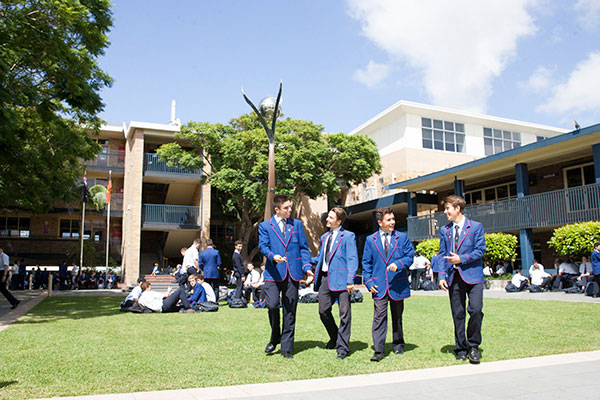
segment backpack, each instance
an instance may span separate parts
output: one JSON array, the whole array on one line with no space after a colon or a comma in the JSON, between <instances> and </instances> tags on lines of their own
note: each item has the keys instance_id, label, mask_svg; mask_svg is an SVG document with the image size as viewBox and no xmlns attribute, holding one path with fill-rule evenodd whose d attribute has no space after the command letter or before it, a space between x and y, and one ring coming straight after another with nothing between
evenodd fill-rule
<instances>
[{"instance_id":1,"label":"backpack","mask_svg":"<svg viewBox=\"0 0 600 400\"><path fill-rule=\"evenodd\" d=\"M564 293L571 294L577 294L581 292L581 289L575 285L569 288L563 290Z\"/></svg>"},{"instance_id":2,"label":"backpack","mask_svg":"<svg viewBox=\"0 0 600 400\"><path fill-rule=\"evenodd\" d=\"M195 309L196 311L205 312L214 312L218 311L219 307L218 303L210 301L203 301L205 302L200 302L196 304Z\"/></svg>"},{"instance_id":3,"label":"backpack","mask_svg":"<svg viewBox=\"0 0 600 400\"><path fill-rule=\"evenodd\" d=\"M421 289L427 291L432 291L436 289L434 283L430 280L424 280L421 284Z\"/></svg>"},{"instance_id":4,"label":"backpack","mask_svg":"<svg viewBox=\"0 0 600 400\"><path fill-rule=\"evenodd\" d=\"M534 285L533 284L529 286L529 289L530 293L538 293L543 292L542 286Z\"/></svg>"},{"instance_id":5,"label":"backpack","mask_svg":"<svg viewBox=\"0 0 600 400\"><path fill-rule=\"evenodd\" d=\"M299 302L302 303L317 303L318 301L318 297L317 293L307 293L300 297Z\"/></svg>"},{"instance_id":6,"label":"backpack","mask_svg":"<svg viewBox=\"0 0 600 400\"><path fill-rule=\"evenodd\" d=\"M511 282L510 282L506 285L505 290L505 291L510 293L513 292L518 292L520 291L518 287L517 287Z\"/></svg>"},{"instance_id":7,"label":"backpack","mask_svg":"<svg viewBox=\"0 0 600 400\"><path fill-rule=\"evenodd\" d=\"M130 307L128 309L129 312L136 313L150 313L154 312L153 310L147 307L140 304L138 303L140 302L134 302L134 304Z\"/></svg>"},{"instance_id":8,"label":"backpack","mask_svg":"<svg viewBox=\"0 0 600 400\"><path fill-rule=\"evenodd\" d=\"M596 282L592 281L587 284L587 285L585 289L585 295L588 296L594 297L598 297L598 296L600 292L600 288Z\"/></svg>"},{"instance_id":9,"label":"backpack","mask_svg":"<svg viewBox=\"0 0 600 400\"><path fill-rule=\"evenodd\" d=\"M358 290L354 290L350 295L350 302L352 303L363 302L363 297L362 293Z\"/></svg>"},{"instance_id":10,"label":"backpack","mask_svg":"<svg viewBox=\"0 0 600 400\"><path fill-rule=\"evenodd\" d=\"M247 302L245 298L241 298L237 299L238 298L232 298L229 302L229 307L232 308L247 308Z\"/></svg>"}]
</instances>

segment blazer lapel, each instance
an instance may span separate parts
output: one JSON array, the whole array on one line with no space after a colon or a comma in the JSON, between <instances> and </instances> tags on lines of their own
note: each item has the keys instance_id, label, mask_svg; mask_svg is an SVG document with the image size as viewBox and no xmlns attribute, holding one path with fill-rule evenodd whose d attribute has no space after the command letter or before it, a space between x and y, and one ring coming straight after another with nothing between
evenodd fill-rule
<instances>
[{"instance_id":1,"label":"blazer lapel","mask_svg":"<svg viewBox=\"0 0 600 400\"><path fill-rule=\"evenodd\" d=\"M375 241L375 245L378 251L384 262L385 263L387 264L387 262L384 251L382 243L382 240L379 229L374 237Z\"/></svg>"},{"instance_id":2,"label":"blazer lapel","mask_svg":"<svg viewBox=\"0 0 600 400\"><path fill-rule=\"evenodd\" d=\"M332 250L329 257L328 263L330 263L340 244L343 237L344 233L343 229L340 229L337 236L336 237L335 241L332 245Z\"/></svg>"},{"instance_id":3,"label":"blazer lapel","mask_svg":"<svg viewBox=\"0 0 600 400\"><path fill-rule=\"evenodd\" d=\"M293 221L292 218L288 218L286 222L286 227L285 225L286 233L286 240L284 244L287 249L287 247L290 241L292 232L293 225Z\"/></svg>"},{"instance_id":4,"label":"blazer lapel","mask_svg":"<svg viewBox=\"0 0 600 400\"><path fill-rule=\"evenodd\" d=\"M456 250L458 254L458 252L469 230L470 226L470 222L465 216L465 223L461 232L459 236L459 243Z\"/></svg>"},{"instance_id":5,"label":"blazer lapel","mask_svg":"<svg viewBox=\"0 0 600 400\"><path fill-rule=\"evenodd\" d=\"M282 236L282 232L279 225L278 225L274 216L273 216L270 221L272 228L274 232L280 240L281 241L283 245L287 247L287 245L284 241Z\"/></svg>"}]
</instances>

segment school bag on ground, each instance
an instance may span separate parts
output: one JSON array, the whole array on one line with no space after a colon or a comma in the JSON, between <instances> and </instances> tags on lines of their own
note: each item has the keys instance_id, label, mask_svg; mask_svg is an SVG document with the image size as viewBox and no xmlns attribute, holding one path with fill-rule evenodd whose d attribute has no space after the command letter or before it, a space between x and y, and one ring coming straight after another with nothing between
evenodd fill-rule
<instances>
[{"instance_id":1,"label":"school bag on ground","mask_svg":"<svg viewBox=\"0 0 600 400\"><path fill-rule=\"evenodd\" d=\"M600 288L596 282L592 281L590 283L589 281L585 289L585 295L588 296L594 297L598 297L598 296L600 292Z\"/></svg>"}]
</instances>

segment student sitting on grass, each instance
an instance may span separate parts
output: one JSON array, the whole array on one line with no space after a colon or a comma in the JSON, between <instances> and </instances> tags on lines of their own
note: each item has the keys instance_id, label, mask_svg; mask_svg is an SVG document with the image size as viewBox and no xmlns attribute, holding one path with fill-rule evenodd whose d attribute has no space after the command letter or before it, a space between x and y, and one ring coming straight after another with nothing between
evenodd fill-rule
<instances>
[{"instance_id":1,"label":"student sitting on grass","mask_svg":"<svg viewBox=\"0 0 600 400\"><path fill-rule=\"evenodd\" d=\"M155 312L177 312L181 308L187 312L194 312L193 308L191 308L187 298L187 294L184 288L180 287L171 294L171 288L165 296L161 293L152 291L150 282L146 281L146 282L141 283L142 293L138 301L141 306L148 308ZM180 300L183 306L181 307L177 305Z\"/></svg>"},{"instance_id":2,"label":"student sitting on grass","mask_svg":"<svg viewBox=\"0 0 600 400\"><path fill-rule=\"evenodd\" d=\"M520 269L516 269L514 274L511 280L512 285L518 290L516 291L522 291L526 289L529 285L530 282L529 279L523 276Z\"/></svg>"},{"instance_id":3,"label":"student sitting on grass","mask_svg":"<svg viewBox=\"0 0 600 400\"><path fill-rule=\"evenodd\" d=\"M142 293L142 289L140 285L141 283L146 282L145 278L143 277L139 277L137 281L138 285L132 289L132 290L121 304L121 311L127 311L128 308L132 306L135 302L138 302L139 298L140 297Z\"/></svg>"},{"instance_id":4,"label":"student sitting on grass","mask_svg":"<svg viewBox=\"0 0 600 400\"><path fill-rule=\"evenodd\" d=\"M206 292L202 284L204 282L202 270L196 275L190 275L188 278L188 282L191 287L193 292L189 299L190 307L195 308L196 304L202 302L206 302L207 300Z\"/></svg>"}]
</instances>

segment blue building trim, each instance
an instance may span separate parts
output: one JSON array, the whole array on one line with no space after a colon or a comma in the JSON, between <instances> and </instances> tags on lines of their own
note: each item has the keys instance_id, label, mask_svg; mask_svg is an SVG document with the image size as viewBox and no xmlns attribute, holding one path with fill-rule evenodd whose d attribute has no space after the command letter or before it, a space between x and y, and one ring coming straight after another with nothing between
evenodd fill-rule
<instances>
[{"instance_id":1,"label":"blue building trim","mask_svg":"<svg viewBox=\"0 0 600 400\"><path fill-rule=\"evenodd\" d=\"M404 203L409 203L411 200L409 192L401 192L369 201L345 207L346 212L349 216L355 214L367 211L375 210L379 208ZM417 193L413 200L415 203L415 210L417 203L424 204L438 204L437 195L425 194Z\"/></svg>"}]
</instances>

